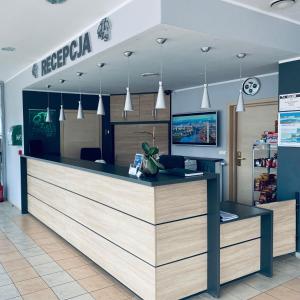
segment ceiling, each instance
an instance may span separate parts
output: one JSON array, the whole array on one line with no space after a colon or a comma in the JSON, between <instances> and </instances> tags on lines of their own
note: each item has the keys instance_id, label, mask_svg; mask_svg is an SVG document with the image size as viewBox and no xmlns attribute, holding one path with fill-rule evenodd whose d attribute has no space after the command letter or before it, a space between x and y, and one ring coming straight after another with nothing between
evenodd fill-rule
<instances>
[{"instance_id":1,"label":"ceiling","mask_svg":"<svg viewBox=\"0 0 300 300\"><path fill-rule=\"evenodd\" d=\"M276 17L287 20L296 24L300 25L300 0L296 0L295 4L285 9L273 8L270 7L271 0L222 0L222 1L230 3L237 5L260 12Z\"/></svg>"},{"instance_id":2,"label":"ceiling","mask_svg":"<svg viewBox=\"0 0 300 300\"><path fill-rule=\"evenodd\" d=\"M158 89L158 77L141 78L140 74L146 72L159 72L160 53L159 47L154 40L158 37L167 37L168 39L163 49L164 73L164 88L174 90L203 84L204 61L207 61L208 79L209 83L219 82L239 78L239 61L235 55L240 52L247 52L247 56L243 61L243 76L249 76L277 72L278 61L286 58L295 56L295 53L277 49L272 49L238 41L209 36L200 33L166 25L160 25L136 37L94 56L71 67L38 82L27 88L29 89L44 90L47 85L52 84L52 90L78 92L80 86L83 92L94 93L99 92L99 70L96 63L103 62L107 64L102 70L103 86L104 92L110 94L125 93L125 88L127 84L127 61L123 54L124 50L131 50L136 53L130 58L131 92L152 92ZM201 53L200 48L207 45L212 46L212 50L207 54ZM78 71L86 73L79 81L76 75ZM67 80L63 85L59 84L59 79Z\"/></svg>"},{"instance_id":3,"label":"ceiling","mask_svg":"<svg viewBox=\"0 0 300 300\"><path fill-rule=\"evenodd\" d=\"M5 52L0 50L0 80L6 81L14 75L26 67L39 59L51 50L56 48L67 40L81 32L84 28L89 26L98 20L103 16L128 1L122 0L69 0L62 4L53 5L44 0L11 0L0 2L0 48L9 46L16 48L16 52Z\"/></svg>"}]
</instances>

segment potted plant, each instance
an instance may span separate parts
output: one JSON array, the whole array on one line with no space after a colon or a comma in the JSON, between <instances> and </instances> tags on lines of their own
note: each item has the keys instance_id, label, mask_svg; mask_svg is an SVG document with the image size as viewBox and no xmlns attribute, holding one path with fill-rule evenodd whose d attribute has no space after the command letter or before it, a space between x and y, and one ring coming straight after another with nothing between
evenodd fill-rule
<instances>
[{"instance_id":1,"label":"potted plant","mask_svg":"<svg viewBox=\"0 0 300 300\"><path fill-rule=\"evenodd\" d=\"M144 152L144 157L141 170L144 175L147 176L153 176L153 177L157 175L159 171L159 169L164 169L164 166L158 162L157 158L158 158L159 149L156 146L150 147L148 143L144 142L143 144L142 142L142 148Z\"/></svg>"}]
</instances>

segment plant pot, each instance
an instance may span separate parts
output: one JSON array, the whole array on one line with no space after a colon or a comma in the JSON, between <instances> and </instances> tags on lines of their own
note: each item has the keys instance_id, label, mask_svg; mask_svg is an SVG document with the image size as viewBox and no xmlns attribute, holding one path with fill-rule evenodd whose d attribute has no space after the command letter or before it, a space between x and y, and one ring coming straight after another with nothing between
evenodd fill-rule
<instances>
[{"instance_id":1,"label":"plant pot","mask_svg":"<svg viewBox=\"0 0 300 300\"><path fill-rule=\"evenodd\" d=\"M150 159L146 158L144 158L142 165L142 172L145 176L150 177L154 177L158 175L159 169L156 164L151 161Z\"/></svg>"}]
</instances>

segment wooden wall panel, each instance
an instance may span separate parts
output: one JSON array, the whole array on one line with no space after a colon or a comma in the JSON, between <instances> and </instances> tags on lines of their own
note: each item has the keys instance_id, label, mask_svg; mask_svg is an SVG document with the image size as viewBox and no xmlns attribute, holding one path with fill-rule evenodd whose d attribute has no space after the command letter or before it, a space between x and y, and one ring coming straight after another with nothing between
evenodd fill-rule
<instances>
[{"instance_id":1,"label":"wooden wall panel","mask_svg":"<svg viewBox=\"0 0 300 300\"><path fill-rule=\"evenodd\" d=\"M279 201L271 203L260 205L258 206L267 209L273 210L273 256L275 257L294 252L296 251L296 200L290 200L288 201Z\"/></svg>"},{"instance_id":2,"label":"wooden wall panel","mask_svg":"<svg viewBox=\"0 0 300 300\"><path fill-rule=\"evenodd\" d=\"M155 197L156 223L160 223L175 220L181 218L185 218L194 216L198 215L202 215L207 213L207 180L200 181L188 182L177 184L173 184L171 187L167 185L163 186L159 186L155 187Z\"/></svg>"},{"instance_id":3,"label":"wooden wall panel","mask_svg":"<svg viewBox=\"0 0 300 300\"><path fill-rule=\"evenodd\" d=\"M207 289L207 254L203 254L189 259L183 260L170 264L157 268L156 271L157 289L156 287L157 300L168 300L181 299L188 296L193 294L198 293Z\"/></svg>"},{"instance_id":4,"label":"wooden wall panel","mask_svg":"<svg viewBox=\"0 0 300 300\"><path fill-rule=\"evenodd\" d=\"M221 224L220 232L220 236L221 242L220 240L221 247L223 247L235 244L242 242L260 237L261 234L260 217L256 217L254 218L246 219L229 223Z\"/></svg>"},{"instance_id":5,"label":"wooden wall panel","mask_svg":"<svg viewBox=\"0 0 300 300\"><path fill-rule=\"evenodd\" d=\"M112 207L152 223L155 223L154 212L154 189L149 186L134 183L106 176L72 168L44 161L33 159L28 159L27 162L28 174L34 177L39 178L53 184L66 189L83 196ZM139 195L143 195L140 197L136 197Z\"/></svg>"},{"instance_id":6,"label":"wooden wall panel","mask_svg":"<svg viewBox=\"0 0 300 300\"><path fill-rule=\"evenodd\" d=\"M221 249L220 256L220 280L221 284L225 283L252 273L256 272L260 270L260 239L256 239L251 241L228 247Z\"/></svg>"},{"instance_id":7,"label":"wooden wall panel","mask_svg":"<svg viewBox=\"0 0 300 300\"><path fill-rule=\"evenodd\" d=\"M124 125L115 125L115 165L127 166L131 163L133 163L134 159L136 153L143 153L141 146L143 142L147 142L152 146L152 136L153 128L155 128L155 144L159 149L161 154L168 154L169 150L169 129L168 124L128 124Z\"/></svg>"},{"instance_id":8,"label":"wooden wall panel","mask_svg":"<svg viewBox=\"0 0 300 300\"><path fill-rule=\"evenodd\" d=\"M175 222L168 223L156 226L156 243L157 247L156 251L157 259L157 265L165 264L170 261L173 261L188 257L202 253L207 252L207 216L198 217Z\"/></svg>"},{"instance_id":9,"label":"wooden wall panel","mask_svg":"<svg viewBox=\"0 0 300 300\"><path fill-rule=\"evenodd\" d=\"M107 271L113 276L119 280L129 288L138 294L144 299L155 300L155 269L146 263L111 243L95 233L86 228L45 204L34 198L29 195L28 204L28 208L29 212L61 236L79 250Z\"/></svg>"}]
</instances>

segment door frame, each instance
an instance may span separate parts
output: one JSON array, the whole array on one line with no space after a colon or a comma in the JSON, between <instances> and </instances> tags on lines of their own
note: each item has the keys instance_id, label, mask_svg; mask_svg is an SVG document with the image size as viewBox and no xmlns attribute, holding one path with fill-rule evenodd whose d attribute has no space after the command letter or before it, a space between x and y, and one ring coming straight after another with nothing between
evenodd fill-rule
<instances>
[{"instance_id":1,"label":"door frame","mask_svg":"<svg viewBox=\"0 0 300 300\"><path fill-rule=\"evenodd\" d=\"M236 104L231 104L233 105L229 105L229 109L228 116L229 114L228 135L229 141L227 146L228 160L228 174L229 182L228 180L229 187L228 192L229 190L229 200L236 202L237 200L237 188L236 184L237 168L236 163L237 156L236 158L237 136L237 132L238 120L239 114L243 114L236 112ZM249 103L245 104L245 109L250 107L265 106L277 104L278 106L278 98L266 98Z\"/></svg>"}]
</instances>

